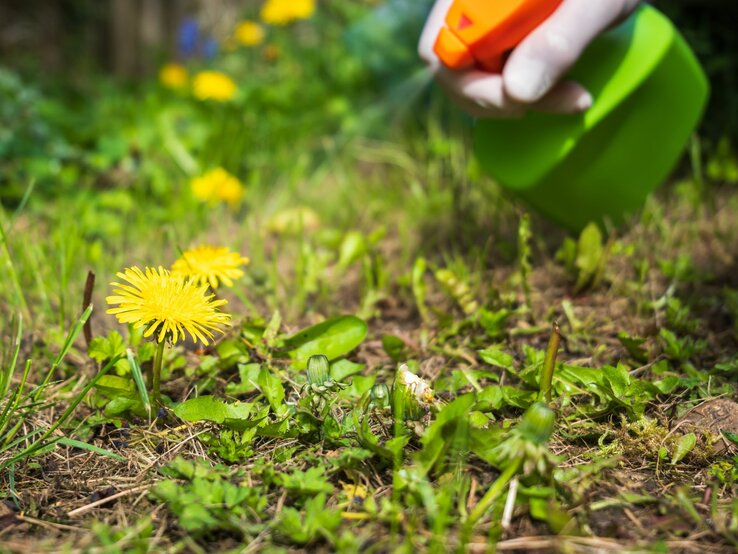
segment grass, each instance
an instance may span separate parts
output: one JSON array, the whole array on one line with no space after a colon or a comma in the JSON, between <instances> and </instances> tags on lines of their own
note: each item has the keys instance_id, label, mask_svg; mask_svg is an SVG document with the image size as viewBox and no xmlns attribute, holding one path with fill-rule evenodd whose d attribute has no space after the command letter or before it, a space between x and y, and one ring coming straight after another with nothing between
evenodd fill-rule
<instances>
[{"instance_id":1,"label":"grass","mask_svg":"<svg viewBox=\"0 0 738 554\"><path fill-rule=\"evenodd\" d=\"M146 83L143 104L119 85L96 84L108 92L83 127L55 131L70 148L52 179L40 172L35 183L15 164L3 166L3 179L13 183L2 203L0 265L0 393L0 550L113 552L184 551L488 551L657 552L733 552L738 538L735 435L738 431L736 396L736 201L729 181L683 168L628 225L603 234L592 227L572 238L541 220L482 176L471 157L466 123L438 96L423 96L411 116L378 133L371 114L391 109L358 94L369 78L353 75L325 112L320 90L293 91L290 41L315 40L309 26L275 37L285 50L285 65L258 74L275 89L258 90L237 106L205 105ZM112 279L124 266L169 265L189 246L204 243L226 246L252 259L245 276L216 294L227 300L234 327L209 348L187 343L163 350L162 407L151 415L145 383L154 361L154 345L104 312ZM207 167L223 163L246 184L246 201L237 207L198 204L189 194L188 179ZM536 400L545 400L556 415L552 429L536 418ZM330 364L309 377L304 368L310 354L326 355ZM399 366L421 378L406 390L397 379ZM70 98L52 92L46 101L63 110ZM88 269L95 274L90 307L85 311ZM317 105L289 106L304 91ZM289 124L298 111L300 122L322 122L319 128ZM89 345L80 331L88 317L92 334ZM237 58L225 57L223 64L236 73Z\"/></svg>"}]
</instances>

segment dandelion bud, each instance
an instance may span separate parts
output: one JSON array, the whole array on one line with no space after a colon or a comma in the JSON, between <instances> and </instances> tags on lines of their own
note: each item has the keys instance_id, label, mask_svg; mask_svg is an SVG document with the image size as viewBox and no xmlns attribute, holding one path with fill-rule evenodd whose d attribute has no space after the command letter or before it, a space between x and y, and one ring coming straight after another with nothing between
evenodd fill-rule
<instances>
[{"instance_id":1,"label":"dandelion bud","mask_svg":"<svg viewBox=\"0 0 738 554\"><path fill-rule=\"evenodd\" d=\"M548 441L554 429L555 413L545 405L541 403L535 403L527 409L518 425L518 431L525 439L537 445L543 445Z\"/></svg>"},{"instance_id":2,"label":"dandelion bud","mask_svg":"<svg viewBox=\"0 0 738 554\"><path fill-rule=\"evenodd\" d=\"M307 364L307 379L309 384L318 386L322 385L329 380L329 372L330 368L328 359L325 355L319 354L321 355L314 355L309 358Z\"/></svg>"},{"instance_id":3,"label":"dandelion bud","mask_svg":"<svg viewBox=\"0 0 738 554\"><path fill-rule=\"evenodd\" d=\"M373 408L385 408L389 405L390 399L390 394L388 386L384 383L378 383L373 386L370 392L370 406Z\"/></svg>"}]
</instances>

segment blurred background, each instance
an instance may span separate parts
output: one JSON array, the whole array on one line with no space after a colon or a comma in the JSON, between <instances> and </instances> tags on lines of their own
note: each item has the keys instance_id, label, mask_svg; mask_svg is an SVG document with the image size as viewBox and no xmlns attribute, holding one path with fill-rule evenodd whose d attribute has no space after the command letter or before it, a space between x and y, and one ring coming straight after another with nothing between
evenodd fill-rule
<instances>
[{"instance_id":1,"label":"blurred background","mask_svg":"<svg viewBox=\"0 0 738 554\"><path fill-rule=\"evenodd\" d=\"M121 267L156 264L178 257L180 248L199 243L228 244L249 255L254 263L245 288L274 308L288 306L294 316L306 305L317 310L315 296L332 303L320 276L335 255L353 261L351 243L362 260L387 236L397 272L419 254L433 256L452 248L512 264L516 258L521 206L482 172L471 149L471 121L437 89L417 55L415 45L432 0L0 0L0 225L20 258L14 282L35 284L17 304L42 302L61 324L77 314L78 303L66 300L70 290L81 290L89 267L105 282ZM733 146L738 134L738 47L734 24L738 17L738 4L724 0L660 0L656 3L674 20L696 52L711 80L712 95L705 119L667 185L642 213L644 224L666 229L665 213L675 220L674 227L699 236L717 234L698 229L700 212L713 225L712 207L737 202L738 162ZM391 272L373 258L366 272L366 313L371 312ZM0 300L17 298L19 287L0 270ZM290 281L277 257L297 276ZM542 234L554 244L562 235L546 232Z\"/></svg>"},{"instance_id":2,"label":"blurred background","mask_svg":"<svg viewBox=\"0 0 738 554\"><path fill-rule=\"evenodd\" d=\"M124 77L134 78L154 74L162 61L187 54L187 26L196 21L204 34L202 48L217 48L227 41L233 28L245 12L257 12L262 3L258 0L4 0L0 5L0 59L3 65L30 71L43 71L47 75L62 72L68 77L86 71L101 71ZM653 2L676 22L706 67L714 89L714 105L720 114L718 118L733 133L738 121L737 79L738 75L738 35L734 31L738 18L738 5L728 0L659 0ZM339 0L321 2L321 10L351 12L374 8L388 13L374 19L373 23L386 29L373 29L377 35L382 34L392 43L381 45L388 51L412 47L424 14L431 2L427 0L356 0L354 9ZM397 60L391 56L383 62L387 68Z\"/></svg>"},{"instance_id":3,"label":"blurred background","mask_svg":"<svg viewBox=\"0 0 738 554\"><path fill-rule=\"evenodd\" d=\"M312 152L323 136L382 136L420 124L422 132L432 88L414 49L430 0L266 0L3 0L0 4L0 195L5 203L21 200L30 178L43 190L53 174L56 188L75 181L86 166L118 171L140 162L141 151L151 160L162 145L183 176L192 176L204 167L222 166L257 182L276 165L274 156L260 156L258 152L286 149L291 156L295 144L286 138L307 140L302 152ZM712 82L712 99L700 132L706 150L730 154L730 141L738 132L738 40L734 27L738 17L738 4L725 0L655 1L677 24L701 60ZM233 98L200 98L194 87L197 74L216 70L233 84ZM162 183L167 168L159 164L143 172L154 191L168 189ZM462 117L451 106L438 121ZM326 152L324 141L317 150ZM118 176L107 177L120 184Z\"/></svg>"}]
</instances>

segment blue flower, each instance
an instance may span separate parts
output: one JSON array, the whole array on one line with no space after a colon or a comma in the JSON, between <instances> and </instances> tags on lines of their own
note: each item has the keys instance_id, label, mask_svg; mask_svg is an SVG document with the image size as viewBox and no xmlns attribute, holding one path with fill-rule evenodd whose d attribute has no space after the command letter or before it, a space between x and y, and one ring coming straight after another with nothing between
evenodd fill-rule
<instances>
[{"instance_id":1,"label":"blue flower","mask_svg":"<svg viewBox=\"0 0 738 554\"><path fill-rule=\"evenodd\" d=\"M196 52L199 40L199 24L194 18L185 18L180 24L178 32L178 48L180 55L184 58L192 57Z\"/></svg>"}]
</instances>

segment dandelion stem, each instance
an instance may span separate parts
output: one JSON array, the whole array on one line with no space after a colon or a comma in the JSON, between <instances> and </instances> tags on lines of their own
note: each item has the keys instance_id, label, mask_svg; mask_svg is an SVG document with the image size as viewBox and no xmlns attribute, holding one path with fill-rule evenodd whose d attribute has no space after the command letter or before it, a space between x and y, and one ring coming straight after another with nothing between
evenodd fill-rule
<instances>
[{"instance_id":1,"label":"dandelion stem","mask_svg":"<svg viewBox=\"0 0 738 554\"><path fill-rule=\"evenodd\" d=\"M160 403L160 391L161 371L163 359L163 354L165 346L165 340L157 343L154 360L152 374L152 409L157 410Z\"/></svg>"},{"instance_id":2,"label":"dandelion stem","mask_svg":"<svg viewBox=\"0 0 738 554\"><path fill-rule=\"evenodd\" d=\"M553 376L561 337L560 330L558 323L554 322L541 373L539 385L539 401L543 401L544 397L547 403L551 403L551 392Z\"/></svg>"},{"instance_id":3,"label":"dandelion stem","mask_svg":"<svg viewBox=\"0 0 738 554\"><path fill-rule=\"evenodd\" d=\"M470 532L475 524L487 511L494 502L501 494L508 483L518 472L522 466L523 457L521 456L510 463L490 487L483 497L471 512L465 524L466 530Z\"/></svg>"}]
</instances>

